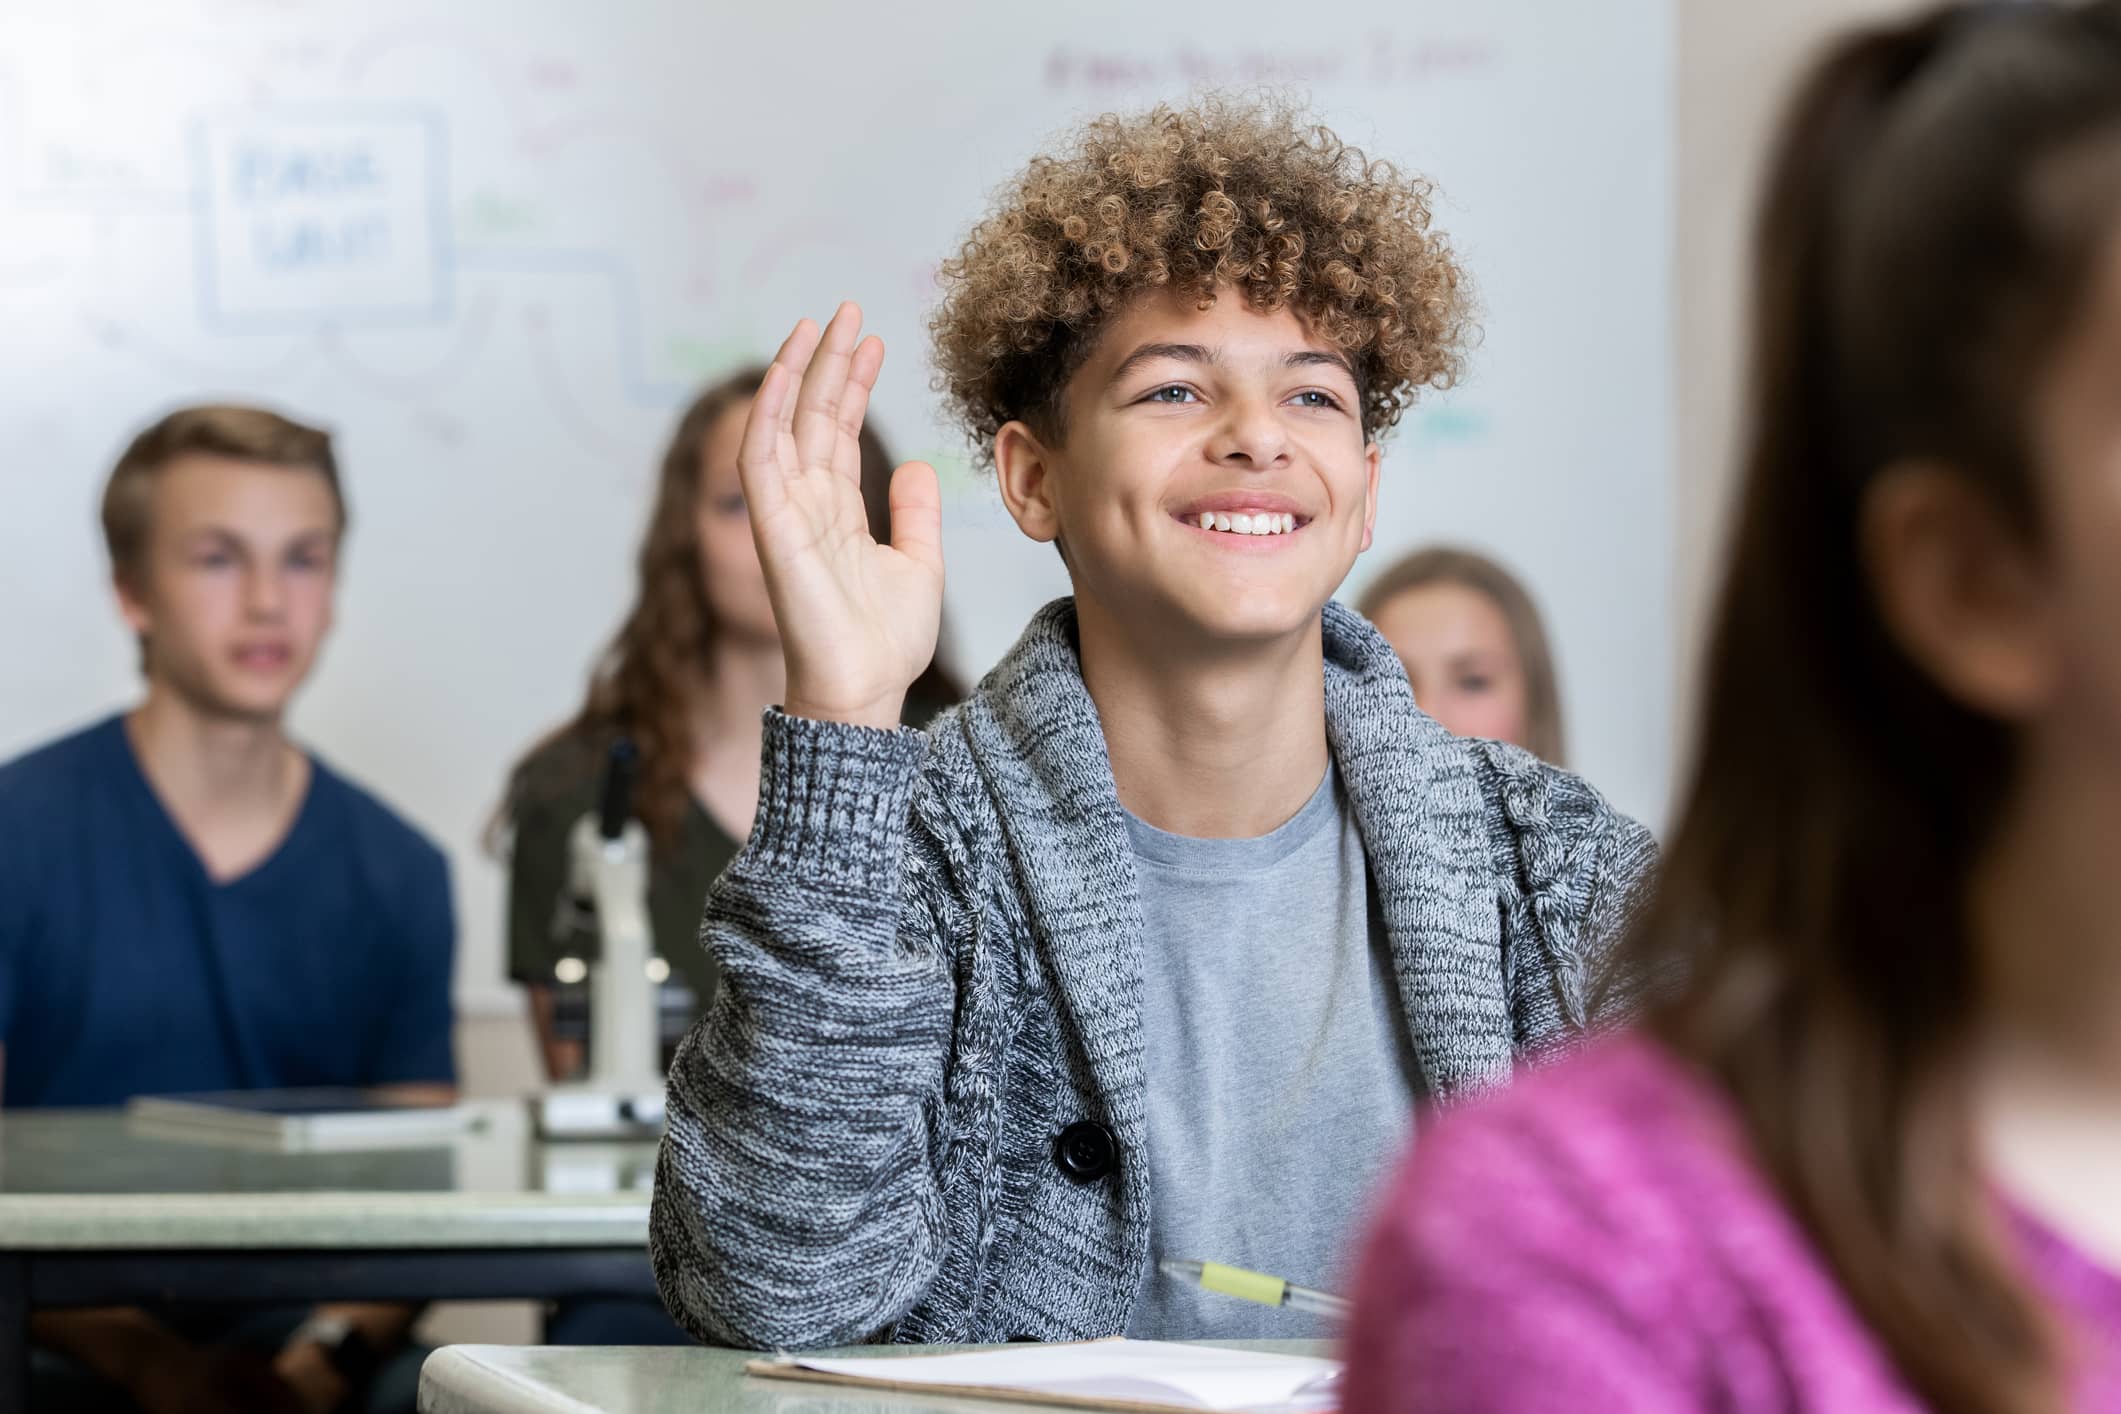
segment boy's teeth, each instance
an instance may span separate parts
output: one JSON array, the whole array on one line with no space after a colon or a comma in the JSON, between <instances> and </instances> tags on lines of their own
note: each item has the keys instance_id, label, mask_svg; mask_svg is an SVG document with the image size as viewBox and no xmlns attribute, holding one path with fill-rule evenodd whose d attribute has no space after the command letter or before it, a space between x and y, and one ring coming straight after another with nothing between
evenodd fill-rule
<instances>
[{"instance_id":1,"label":"boy's teeth","mask_svg":"<svg viewBox=\"0 0 2121 1414\"><path fill-rule=\"evenodd\" d=\"M1198 516L1199 528L1236 534L1265 535L1288 533L1297 527L1293 513L1249 513L1201 512Z\"/></svg>"}]
</instances>

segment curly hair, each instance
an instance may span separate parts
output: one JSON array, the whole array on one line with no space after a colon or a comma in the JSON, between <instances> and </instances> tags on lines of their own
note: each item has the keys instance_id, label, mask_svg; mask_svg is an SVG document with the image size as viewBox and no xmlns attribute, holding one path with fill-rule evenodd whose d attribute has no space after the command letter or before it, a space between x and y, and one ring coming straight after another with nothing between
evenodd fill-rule
<instances>
[{"instance_id":1,"label":"curly hair","mask_svg":"<svg viewBox=\"0 0 2121 1414\"><path fill-rule=\"evenodd\" d=\"M1471 326L1471 289L1444 236L1431 228L1431 183L1364 154L1289 106L1211 99L1184 110L1161 105L1141 116L1105 115L1088 122L1065 152L1034 158L938 273L945 295L931 322L938 388L984 463L1003 424L1020 418L1045 438L1060 438L1062 388L1088 357L1105 323L1145 291L1169 290L1208 304L1227 285L1261 313L1289 308L1355 363L1365 435L1374 438L1396 422L1421 387L1445 388L1456 379Z\"/></svg>"}]
</instances>

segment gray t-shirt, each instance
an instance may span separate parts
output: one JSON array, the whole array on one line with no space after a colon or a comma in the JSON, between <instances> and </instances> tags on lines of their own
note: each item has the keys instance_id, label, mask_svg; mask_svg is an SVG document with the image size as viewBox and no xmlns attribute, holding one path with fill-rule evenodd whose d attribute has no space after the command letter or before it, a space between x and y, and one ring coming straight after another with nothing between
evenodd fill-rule
<instances>
[{"instance_id":1,"label":"gray t-shirt","mask_svg":"<svg viewBox=\"0 0 2121 1414\"><path fill-rule=\"evenodd\" d=\"M1128 817L1143 903L1148 1162L1151 1182L1151 1256L1126 1333L1139 1339L1301 1338L1336 1334L1324 1318L1202 1291L1156 1271L1159 1257L1220 1261L1344 1295L1366 1206L1409 1135L1419 1078L1353 813L1331 768L1312 799L1288 822L1263 838L1210 840L1175 836Z\"/></svg>"}]
</instances>

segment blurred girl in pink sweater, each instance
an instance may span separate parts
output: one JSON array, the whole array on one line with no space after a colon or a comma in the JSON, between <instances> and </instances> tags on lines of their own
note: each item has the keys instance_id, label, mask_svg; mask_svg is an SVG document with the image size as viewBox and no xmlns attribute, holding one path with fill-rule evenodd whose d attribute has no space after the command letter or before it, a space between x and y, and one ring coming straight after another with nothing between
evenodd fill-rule
<instances>
[{"instance_id":1,"label":"blurred girl in pink sweater","mask_svg":"<svg viewBox=\"0 0 2121 1414\"><path fill-rule=\"evenodd\" d=\"M2121 1L1956 6L1850 35L1820 59L1787 116L1772 167L1758 243L1745 485L1706 670L1701 736L1656 906L1638 931L1643 965L1675 986L1640 1032L1604 1041L1487 1102L1428 1123L1373 1232L1351 1332L1348 1411L2121 1411Z\"/></svg>"}]
</instances>

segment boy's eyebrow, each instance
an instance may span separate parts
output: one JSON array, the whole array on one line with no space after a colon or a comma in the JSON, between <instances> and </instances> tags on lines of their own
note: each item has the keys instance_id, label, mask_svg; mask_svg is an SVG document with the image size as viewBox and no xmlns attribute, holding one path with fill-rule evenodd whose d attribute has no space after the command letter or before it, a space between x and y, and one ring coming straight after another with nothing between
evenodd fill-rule
<instances>
[{"instance_id":1,"label":"boy's eyebrow","mask_svg":"<svg viewBox=\"0 0 2121 1414\"><path fill-rule=\"evenodd\" d=\"M1116 384L1141 364L1160 359L1168 359L1197 363L1212 363L1216 361L1214 353L1203 345L1156 342L1141 345L1131 352L1115 369L1109 381Z\"/></svg>"},{"instance_id":2,"label":"boy's eyebrow","mask_svg":"<svg viewBox=\"0 0 2121 1414\"><path fill-rule=\"evenodd\" d=\"M1171 359L1184 362L1213 364L1220 361L1216 352L1202 345L1158 342L1142 345L1134 350L1115 368L1110 381L1117 384L1141 364L1159 359ZM1329 366L1342 370L1353 382L1355 373L1352 362L1338 351L1300 350L1285 355L1284 367Z\"/></svg>"},{"instance_id":3,"label":"boy's eyebrow","mask_svg":"<svg viewBox=\"0 0 2121 1414\"><path fill-rule=\"evenodd\" d=\"M216 544L247 550L249 542L239 529L220 524L208 523L187 528L178 534L180 543L195 545ZM298 532L284 544L288 547L303 547L319 542L336 542L339 537L335 531L328 527L320 526Z\"/></svg>"},{"instance_id":4,"label":"boy's eyebrow","mask_svg":"<svg viewBox=\"0 0 2121 1414\"><path fill-rule=\"evenodd\" d=\"M206 523L185 528L180 534L180 540L187 542L222 542L239 545L243 538L234 530L220 524Z\"/></svg>"},{"instance_id":5,"label":"boy's eyebrow","mask_svg":"<svg viewBox=\"0 0 2121 1414\"><path fill-rule=\"evenodd\" d=\"M339 537L330 529L318 528L297 535L283 547L284 551L299 553L313 553L320 550L336 549Z\"/></svg>"},{"instance_id":6,"label":"boy's eyebrow","mask_svg":"<svg viewBox=\"0 0 2121 1414\"><path fill-rule=\"evenodd\" d=\"M1347 374L1351 381L1356 381L1355 370L1351 360L1338 351L1304 350L1288 354L1284 361L1286 367L1295 367L1315 365L1325 365L1337 368Z\"/></svg>"}]
</instances>

